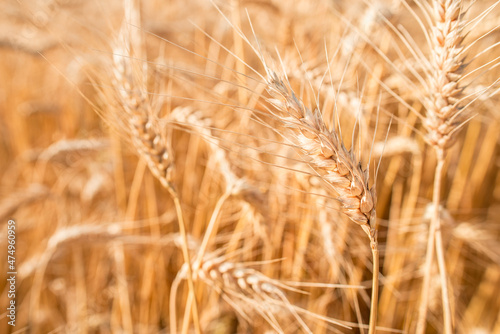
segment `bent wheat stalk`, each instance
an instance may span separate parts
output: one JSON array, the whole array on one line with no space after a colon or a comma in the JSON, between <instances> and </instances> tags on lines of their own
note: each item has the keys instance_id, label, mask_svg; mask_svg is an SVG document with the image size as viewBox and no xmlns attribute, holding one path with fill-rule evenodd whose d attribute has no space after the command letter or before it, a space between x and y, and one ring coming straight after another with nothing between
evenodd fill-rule
<instances>
[{"instance_id":1,"label":"bent wheat stalk","mask_svg":"<svg viewBox=\"0 0 500 334\"><path fill-rule=\"evenodd\" d=\"M305 292L292 286L293 282L282 282L268 277L250 266L253 263L239 263L231 262L224 256L218 256L214 253L207 253L200 263L196 279L204 282L220 295L234 310L251 324L251 312L259 314L277 333L285 333L278 321L276 316L282 315L283 311L292 317L303 331L307 333L313 333L304 320L301 315L322 320L334 325L349 329L352 324L315 314L291 303L288 298L288 292L305 293ZM184 277L186 272L181 270L174 284L178 284L178 280Z\"/></svg>"},{"instance_id":2,"label":"bent wheat stalk","mask_svg":"<svg viewBox=\"0 0 500 334\"><path fill-rule=\"evenodd\" d=\"M373 260L373 275L369 330L370 334L375 333L377 313L379 256L377 238L375 204L375 190L369 188L369 174L368 169L364 170L351 149L347 150L337 132L328 130L318 109L312 111L305 107L303 103L294 93L285 77L266 66L268 91L273 98L268 100L277 110L271 111L284 125L288 129L283 136L293 142L311 167L334 191L338 200L342 205L342 211L354 222L359 225L367 235L370 241Z\"/></svg>"},{"instance_id":3,"label":"bent wheat stalk","mask_svg":"<svg viewBox=\"0 0 500 334\"><path fill-rule=\"evenodd\" d=\"M112 73L111 77L112 87L103 89L103 96L113 103L112 124L118 124L131 139L140 156L146 161L150 170L172 197L177 215L179 230L182 237L182 250L184 261L187 265L188 275L187 279L190 295L194 296L192 305L193 311L193 321L196 334L201 332L193 279L193 275L188 245L187 233L180 201L176 188L172 182L173 162L170 149L166 135L165 127L162 125L152 107L147 87L147 68L142 61L134 61L134 59L143 59L144 53L144 47L138 33L132 33L129 23L140 26L139 11L138 4L132 0L124 0L125 18L113 50Z\"/></svg>"}]
</instances>

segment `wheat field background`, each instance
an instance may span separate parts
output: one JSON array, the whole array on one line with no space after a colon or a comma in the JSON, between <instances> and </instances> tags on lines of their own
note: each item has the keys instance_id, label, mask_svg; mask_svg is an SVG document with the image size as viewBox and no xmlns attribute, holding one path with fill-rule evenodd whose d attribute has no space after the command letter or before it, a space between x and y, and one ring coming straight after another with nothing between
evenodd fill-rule
<instances>
[{"instance_id":1,"label":"wheat field background","mask_svg":"<svg viewBox=\"0 0 500 334\"><path fill-rule=\"evenodd\" d=\"M0 2L0 229L0 288L0 333L500 333L500 85L500 7L498 1L229 0L156 1L4 0ZM16 326L9 326L8 241L8 220L15 220Z\"/></svg>"}]
</instances>

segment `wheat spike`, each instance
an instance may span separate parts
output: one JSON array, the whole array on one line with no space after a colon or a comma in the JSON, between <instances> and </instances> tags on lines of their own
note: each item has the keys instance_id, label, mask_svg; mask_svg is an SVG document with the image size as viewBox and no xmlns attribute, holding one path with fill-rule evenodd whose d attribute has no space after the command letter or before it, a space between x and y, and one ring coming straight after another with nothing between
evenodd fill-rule
<instances>
[{"instance_id":1,"label":"wheat spike","mask_svg":"<svg viewBox=\"0 0 500 334\"><path fill-rule=\"evenodd\" d=\"M147 79L147 70L139 63L131 61L134 55L127 26L123 26L118 41L113 50L113 74L112 81L115 88L114 95L118 110L125 112L126 122L121 122L131 136L132 142L143 158L147 161L149 168L165 187L170 181L170 173L173 166L165 130L158 118L152 110L146 85ZM118 113L117 118L124 117Z\"/></svg>"},{"instance_id":2,"label":"wheat spike","mask_svg":"<svg viewBox=\"0 0 500 334\"><path fill-rule=\"evenodd\" d=\"M353 221L362 226L368 235L373 234L373 221L375 217L375 194L374 189L370 189L368 183L368 171L363 169L360 163L356 159L352 150L347 150L337 132L328 130L322 118L321 112L317 109L311 111L298 99L285 78L267 67L268 79L268 91L274 98L269 100L280 112L273 112L284 124L286 128L292 131L290 137L315 171L334 189L342 206L343 212Z\"/></svg>"},{"instance_id":3,"label":"wheat spike","mask_svg":"<svg viewBox=\"0 0 500 334\"><path fill-rule=\"evenodd\" d=\"M148 79L147 62L138 61L133 59L144 59L145 53L145 46L142 42L138 29L133 30L129 25L129 21L140 27L140 4L131 0L124 0L125 17L128 22L123 22L116 42L113 48L113 57L111 81L113 85L110 95L112 101L115 101L114 120L124 128L126 135L130 136L133 143L139 154L147 163L150 170L172 197L177 215L179 230L182 237L182 249L184 260L187 264L188 272L189 297L194 296L195 289L192 278L193 274L188 246L187 230L184 220L181 204L176 188L172 182L173 160L167 138L167 130L164 123L160 121L158 113L153 110L154 103L150 101L147 86ZM192 308L195 333L201 333L196 298L193 298Z\"/></svg>"},{"instance_id":4,"label":"wheat spike","mask_svg":"<svg viewBox=\"0 0 500 334\"><path fill-rule=\"evenodd\" d=\"M318 108L313 111L308 109L292 90L285 76L281 76L276 72L266 66L268 91L273 98L268 100L279 112L271 112L291 131L286 131L285 136L295 144L309 164L336 193L338 200L341 204L343 213L360 226L369 238L373 262L372 297L371 296L369 334L375 333L377 315L379 258L376 223L375 202L376 198L374 189L369 188L369 174L368 169L363 169L361 164L356 158L352 150L347 150L337 131L329 131Z\"/></svg>"},{"instance_id":5,"label":"wheat spike","mask_svg":"<svg viewBox=\"0 0 500 334\"><path fill-rule=\"evenodd\" d=\"M416 331L419 334L424 333L429 297L430 284L434 250L435 245L440 275L443 307L444 333L453 333L451 304L449 296L446 263L441 233L441 212L440 205L445 151L454 143L456 134L463 123L463 110L459 105L462 89L459 84L464 66L464 60L462 42L464 38L463 29L465 22L462 18L462 1L456 0L434 0L431 13L433 24L430 34L431 54L428 82L428 93L425 103L427 112L424 124L428 132L427 137L428 141L435 150L437 159L434 181L433 194L433 216L431 220L424 271L421 299Z\"/></svg>"},{"instance_id":6,"label":"wheat spike","mask_svg":"<svg viewBox=\"0 0 500 334\"><path fill-rule=\"evenodd\" d=\"M276 318L284 311L291 314L303 330L308 333L312 333L302 318L298 313L304 313L313 317L315 316L290 303L287 297L287 292L293 292L304 293L304 292L273 279L266 276L257 270L249 267L242 263L229 262L225 257L216 257L212 254L207 254L198 272L198 278L200 279L220 293L229 304L247 320L252 322L249 318L248 313L253 311L259 314L279 333L284 333ZM345 328L349 328L346 324L329 318L325 318L318 316L328 322Z\"/></svg>"},{"instance_id":7,"label":"wheat spike","mask_svg":"<svg viewBox=\"0 0 500 334\"><path fill-rule=\"evenodd\" d=\"M463 90L458 83L464 68L464 58L462 54L463 28L461 1L451 0L434 1L433 9L431 13L434 20L434 26L430 34L431 42L431 67L428 78L428 94L425 102L427 113L424 124L428 131L428 141L434 146L445 149L453 144L457 128L462 122L461 109L458 103Z\"/></svg>"}]
</instances>

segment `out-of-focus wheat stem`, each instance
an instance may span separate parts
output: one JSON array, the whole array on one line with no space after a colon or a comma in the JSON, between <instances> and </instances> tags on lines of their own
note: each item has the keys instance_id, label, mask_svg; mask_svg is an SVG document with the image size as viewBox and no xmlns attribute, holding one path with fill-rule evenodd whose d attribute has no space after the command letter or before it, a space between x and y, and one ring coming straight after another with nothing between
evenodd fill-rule
<instances>
[{"instance_id":1,"label":"out-of-focus wheat stem","mask_svg":"<svg viewBox=\"0 0 500 334\"><path fill-rule=\"evenodd\" d=\"M189 291L190 291L189 295L193 294L193 301L192 305L193 315L193 321L196 333L200 334L201 332L200 322L199 320L197 303L195 295L195 289L193 279L193 274L188 247L187 233L185 228L185 224L183 218L182 208L177 193L173 187L168 187L167 189L172 197L175 206L178 219L179 231L182 237L183 242L181 246L184 259L187 265L188 275L187 279Z\"/></svg>"},{"instance_id":2,"label":"out-of-focus wheat stem","mask_svg":"<svg viewBox=\"0 0 500 334\"><path fill-rule=\"evenodd\" d=\"M182 281L182 277L179 272L178 274L173 281L171 285L169 300L169 317L170 333L173 334L177 334L177 329L176 304L176 300L178 287L179 287Z\"/></svg>"},{"instance_id":3,"label":"out-of-focus wheat stem","mask_svg":"<svg viewBox=\"0 0 500 334\"><path fill-rule=\"evenodd\" d=\"M442 298L444 317L444 329L446 334L452 334L452 319L450 299L448 288L448 279L441 229L441 212L439 202L440 202L442 175L444 164L444 152L438 151L437 154L438 158L438 162L435 173L435 176L437 180L434 189L434 193L433 200L434 210L431 224L434 226L435 232L436 255L437 255L438 264L440 275Z\"/></svg>"},{"instance_id":4,"label":"out-of-focus wheat stem","mask_svg":"<svg viewBox=\"0 0 500 334\"><path fill-rule=\"evenodd\" d=\"M437 152L438 158L434 178L433 201L433 206L431 222L427 244L427 249L424 267L424 279L422 285L422 294L419 307L419 314L417 322L417 334L422 334L425 332L427 311L429 303L429 298L430 282L432 271L432 264L434 256L434 248L436 245L436 253L438 253L438 259L440 270L443 269L445 274L444 277L446 279L446 269L444 265L444 256L438 246L442 247L441 234L441 226L439 204L441 193L441 175L443 171L444 163L443 154L445 153L442 150ZM451 314L445 310L449 309L449 302L445 307L444 303L448 301L448 295L447 282L443 282L443 275L440 275L441 281L443 300L443 306L445 319L446 333L451 333L451 320L448 327L446 320L450 320ZM439 260L442 256L443 260Z\"/></svg>"},{"instance_id":5,"label":"out-of-focus wheat stem","mask_svg":"<svg viewBox=\"0 0 500 334\"><path fill-rule=\"evenodd\" d=\"M230 189L227 189L225 193L221 196L217 202L208 225L203 239L197 255L196 260L192 267L192 272L194 272L194 276L191 274L192 277L196 278L198 275L198 271L202 264L202 260L207 249L210 241L217 231L219 219L218 218L223 205L231 194ZM186 319L189 319L191 307L189 306L192 304L195 297L193 294L189 293L188 298L186 304L186 308L184 320L184 324L186 324ZM182 333L187 333L187 327L183 325L183 329Z\"/></svg>"}]
</instances>

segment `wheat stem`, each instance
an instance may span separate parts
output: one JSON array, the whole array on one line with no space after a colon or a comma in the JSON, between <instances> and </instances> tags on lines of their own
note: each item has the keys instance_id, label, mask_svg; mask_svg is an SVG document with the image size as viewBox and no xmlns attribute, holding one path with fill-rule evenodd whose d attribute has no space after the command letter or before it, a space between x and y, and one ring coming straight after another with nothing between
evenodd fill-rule
<instances>
[{"instance_id":1,"label":"wheat stem","mask_svg":"<svg viewBox=\"0 0 500 334\"><path fill-rule=\"evenodd\" d=\"M432 272L432 268L434 255L434 247L436 247L436 253L438 261L442 291L443 306L445 333L452 333L451 316L451 308L448 296L448 284L441 233L440 206L442 175L444 164L444 152L441 148L436 150L437 160L437 164L435 170L435 174L433 192L433 210L427 245L426 260L424 266L424 276L418 317L416 334L422 334L425 332L430 288L430 280Z\"/></svg>"},{"instance_id":2,"label":"wheat stem","mask_svg":"<svg viewBox=\"0 0 500 334\"><path fill-rule=\"evenodd\" d=\"M170 333L173 334L177 334L176 315L176 299L178 287L179 287L182 280L182 277L179 272L178 274L173 281L171 287L169 301L169 316Z\"/></svg>"},{"instance_id":3,"label":"wheat stem","mask_svg":"<svg viewBox=\"0 0 500 334\"><path fill-rule=\"evenodd\" d=\"M452 334L452 325L451 308L448 290L448 283L442 238L441 227L441 211L439 203L440 201L440 192L442 180L442 174L444 163L444 152L438 149L437 152L438 161L435 173L435 177L436 179L434 187L434 193L433 200L434 210L432 219L435 231L435 238L436 254L439 270L441 285L444 320L444 329L446 334Z\"/></svg>"},{"instance_id":4,"label":"wheat stem","mask_svg":"<svg viewBox=\"0 0 500 334\"><path fill-rule=\"evenodd\" d=\"M434 253L435 227L432 222L429 231L429 235L428 235L426 255L423 272L424 274L421 291L421 295L419 307L417 323L416 334L424 334L425 330L426 319L428 306L431 273Z\"/></svg>"},{"instance_id":5,"label":"wheat stem","mask_svg":"<svg viewBox=\"0 0 500 334\"><path fill-rule=\"evenodd\" d=\"M459 85L463 70L465 68L462 42L464 38L463 29L464 25L462 0L433 0L431 12L434 22L431 35L431 57L428 94L425 104L427 112L424 124L428 131L428 142L433 146L436 153L437 163L435 170L433 193L433 209L425 262L421 301L417 323L417 334L424 334L428 305L428 299L433 261L433 254L435 246L439 270L442 293L442 301L445 333L452 333L451 308L448 291L448 283L441 232L440 214L441 214L440 204L442 177L445 151L454 143L458 130L465 124L462 120L465 107L460 106L462 92L463 88Z\"/></svg>"},{"instance_id":6,"label":"wheat stem","mask_svg":"<svg viewBox=\"0 0 500 334\"><path fill-rule=\"evenodd\" d=\"M187 266L188 273L187 277L188 285L190 293L189 294L194 296L192 304L193 314L193 322L196 334L201 334L201 329L199 320L197 302L195 296L195 289L193 279L193 272L191 264L188 246L188 242L186 230L183 217L182 208L180 204L179 198L175 189L171 184L167 183L168 184L167 189L172 197L175 207L178 219L179 230L181 235L182 241L181 246L184 259Z\"/></svg>"},{"instance_id":7,"label":"wheat stem","mask_svg":"<svg viewBox=\"0 0 500 334\"><path fill-rule=\"evenodd\" d=\"M372 280L372 289L370 311L369 330L369 334L373 334L376 333L376 329L378 309L378 296L379 274L379 257L378 244L376 236L374 238L370 237L372 256L373 265Z\"/></svg>"},{"instance_id":8,"label":"wheat stem","mask_svg":"<svg viewBox=\"0 0 500 334\"><path fill-rule=\"evenodd\" d=\"M219 199L217 202L206 230L205 232L204 239L203 239L197 255L197 260L194 269L195 271L199 269L201 265L204 256L209 244L209 242L212 238L217 232L219 219L217 219L222 208L222 207L231 194L231 191L228 189Z\"/></svg>"},{"instance_id":9,"label":"wheat stem","mask_svg":"<svg viewBox=\"0 0 500 334\"><path fill-rule=\"evenodd\" d=\"M190 263L188 266L188 274L192 277L198 277L189 273L189 272L193 272L197 273L201 266L203 257L208 247L209 242L212 238L213 235L217 232L219 219L217 219L224 203L231 194L229 188L219 199L213 212L197 255L197 258L193 268L189 269L191 267ZM196 303L195 297L190 290L186 303L186 307L185 318L183 323L186 324L186 318L189 319L191 309L191 305L194 301L193 308ZM187 329L183 325L183 329L182 333L187 333Z\"/></svg>"}]
</instances>

